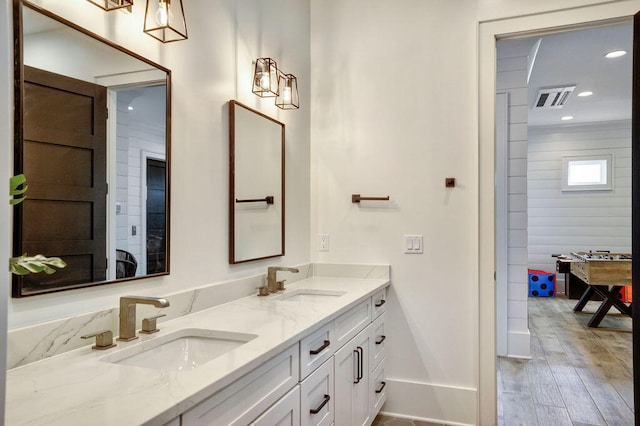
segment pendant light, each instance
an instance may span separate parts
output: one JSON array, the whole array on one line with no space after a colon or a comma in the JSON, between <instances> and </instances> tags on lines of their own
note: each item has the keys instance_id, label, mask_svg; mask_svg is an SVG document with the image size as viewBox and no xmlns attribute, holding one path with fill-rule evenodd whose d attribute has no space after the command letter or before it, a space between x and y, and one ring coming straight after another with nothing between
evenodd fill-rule
<instances>
[{"instance_id":1,"label":"pendant light","mask_svg":"<svg viewBox=\"0 0 640 426\"><path fill-rule=\"evenodd\" d=\"M252 92L261 97L274 97L278 96L278 74L279 74L276 63L272 58L258 58L255 63Z\"/></svg>"},{"instance_id":2,"label":"pendant light","mask_svg":"<svg viewBox=\"0 0 640 426\"><path fill-rule=\"evenodd\" d=\"M297 79L293 74L280 74L278 78L278 95L275 102L276 106L282 109L299 109L299 101Z\"/></svg>"},{"instance_id":3,"label":"pendant light","mask_svg":"<svg viewBox=\"0 0 640 426\"><path fill-rule=\"evenodd\" d=\"M177 41L188 39L186 22L182 0L147 0L145 13L144 28L144 32L164 43Z\"/></svg>"}]
</instances>

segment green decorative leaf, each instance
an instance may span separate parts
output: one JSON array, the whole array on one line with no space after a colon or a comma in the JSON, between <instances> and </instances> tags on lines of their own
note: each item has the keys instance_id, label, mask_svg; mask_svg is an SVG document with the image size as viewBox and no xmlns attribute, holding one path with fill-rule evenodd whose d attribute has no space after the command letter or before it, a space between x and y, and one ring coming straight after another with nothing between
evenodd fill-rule
<instances>
[{"instance_id":1,"label":"green decorative leaf","mask_svg":"<svg viewBox=\"0 0 640 426\"><path fill-rule=\"evenodd\" d=\"M16 275L25 275L31 273L37 273L44 272L47 274L52 274L56 272L56 268L62 268L66 267L66 263L62 259L55 257L48 258L42 255L28 256L26 253L21 256L15 257L9 259L9 272Z\"/></svg>"},{"instance_id":2,"label":"green decorative leaf","mask_svg":"<svg viewBox=\"0 0 640 426\"><path fill-rule=\"evenodd\" d=\"M25 196L19 197L27 191L28 187L25 183L26 183L26 178L24 174L19 174L14 176L9 179L9 193L11 197L9 201L10 205L15 205L21 203L27 197ZM22 189L18 189L21 185L25 185Z\"/></svg>"}]
</instances>

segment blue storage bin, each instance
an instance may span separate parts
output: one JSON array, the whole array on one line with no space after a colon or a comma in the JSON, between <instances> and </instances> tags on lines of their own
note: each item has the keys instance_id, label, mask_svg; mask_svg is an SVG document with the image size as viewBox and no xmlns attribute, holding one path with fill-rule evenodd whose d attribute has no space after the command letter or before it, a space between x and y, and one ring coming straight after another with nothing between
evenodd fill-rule
<instances>
[{"instance_id":1,"label":"blue storage bin","mask_svg":"<svg viewBox=\"0 0 640 426\"><path fill-rule=\"evenodd\" d=\"M555 273L536 270L529 270L528 273L529 297L555 297L556 277Z\"/></svg>"}]
</instances>

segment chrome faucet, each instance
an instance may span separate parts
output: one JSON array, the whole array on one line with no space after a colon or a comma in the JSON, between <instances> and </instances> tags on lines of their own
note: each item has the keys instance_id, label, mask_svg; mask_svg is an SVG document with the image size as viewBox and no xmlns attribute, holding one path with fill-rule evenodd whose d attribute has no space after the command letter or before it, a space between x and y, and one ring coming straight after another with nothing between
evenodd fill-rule
<instances>
[{"instance_id":1,"label":"chrome faucet","mask_svg":"<svg viewBox=\"0 0 640 426\"><path fill-rule=\"evenodd\" d=\"M136 304L145 304L152 305L158 308L169 307L169 301L163 298L139 296L125 296L120 298L119 329L119 336L116 340L123 341L130 341L139 337L136 334Z\"/></svg>"},{"instance_id":2,"label":"chrome faucet","mask_svg":"<svg viewBox=\"0 0 640 426\"><path fill-rule=\"evenodd\" d=\"M276 278L277 271L286 271L296 273L300 272L297 268L285 267L272 266L268 267L267 278L267 289L269 293L274 293L279 290L283 290L284 287L278 289L278 282Z\"/></svg>"}]
</instances>

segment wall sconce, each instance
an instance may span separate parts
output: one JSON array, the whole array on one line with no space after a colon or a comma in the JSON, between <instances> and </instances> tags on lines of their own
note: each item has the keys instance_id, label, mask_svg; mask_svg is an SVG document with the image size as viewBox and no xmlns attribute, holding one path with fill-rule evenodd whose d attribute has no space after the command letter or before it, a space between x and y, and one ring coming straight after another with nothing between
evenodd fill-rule
<instances>
[{"instance_id":1,"label":"wall sconce","mask_svg":"<svg viewBox=\"0 0 640 426\"><path fill-rule=\"evenodd\" d=\"M293 74L280 74L278 80L278 95L275 102L276 106L282 109L299 109L299 101L297 79Z\"/></svg>"},{"instance_id":2,"label":"wall sconce","mask_svg":"<svg viewBox=\"0 0 640 426\"><path fill-rule=\"evenodd\" d=\"M278 76L279 72L275 61L270 58L258 58L255 63L252 92L261 97L278 97Z\"/></svg>"},{"instance_id":3,"label":"wall sconce","mask_svg":"<svg viewBox=\"0 0 640 426\"><path fill-rule=\"evenodd\" d=\"M145 13L144 26L144 32L164 43L187 39L187 29L182 0L147 0Z\"/></svg>"},{"instance_id":4,"label":"wall sconce","mask_svg":"<svg viewBox=\"0 0 640 426\"><path fill-rule=\"evenodd\" d=\"M86 0L106 11L109 11L133 6L133 0Z\"/></svg>"}]
</instances>

